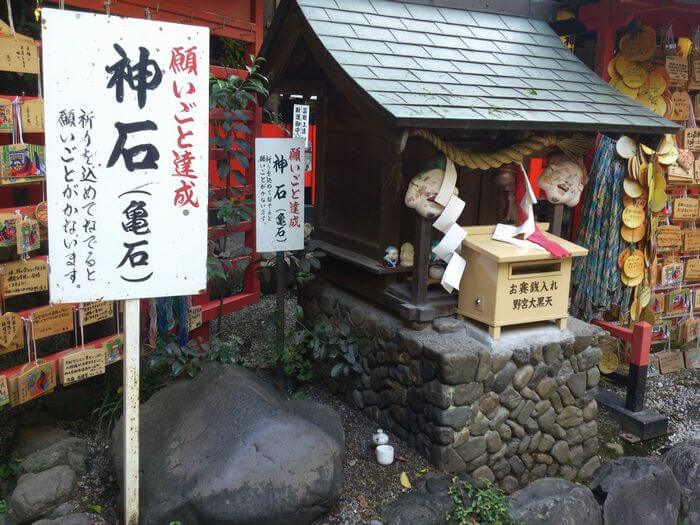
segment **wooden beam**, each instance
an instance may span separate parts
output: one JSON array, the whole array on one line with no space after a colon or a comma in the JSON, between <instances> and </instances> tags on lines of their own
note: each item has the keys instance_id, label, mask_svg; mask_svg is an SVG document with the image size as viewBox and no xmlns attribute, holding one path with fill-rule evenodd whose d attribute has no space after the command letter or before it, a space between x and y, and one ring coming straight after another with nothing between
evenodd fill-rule
<instances>
[{"instance_id":1,"label":"wooden beam","mask_svg":"<svg viewBox=\"0 0 700 525\"><path fill-rule=\"evenodd\" d=\"M413 279L411 285L411 300L412 304L418 306L424 304L426 299L429 273L430 246L431 244L431 220L416 214L416 227L414 243L414 262Z\"/></svg>"}]
</instances>

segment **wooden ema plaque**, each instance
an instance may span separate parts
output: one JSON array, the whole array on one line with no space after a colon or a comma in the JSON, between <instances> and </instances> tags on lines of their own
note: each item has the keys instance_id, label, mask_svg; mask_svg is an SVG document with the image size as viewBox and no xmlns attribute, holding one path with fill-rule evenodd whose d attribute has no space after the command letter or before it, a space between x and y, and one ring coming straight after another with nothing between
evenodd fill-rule
<instances>
[{"instance_id":1,"label":"wooden ema plaque","mask_svg":"<svg viewBox=\"0 0 700 525\"><path fill-rule=\"evenodd\" d=\"M92 347L87 347L84 349L76 351L64 356L60 360L60 380L62 385L67 385L93 377L104 374L106 365L106 353L103 347L96 348Z\"/></svg>"},{"instance_id":2,"label":"wooden ema plaque","mask_svg":"<svg viewBox=\"0 0 700 525\"><path fill-rule=\"evenodd\" d=\"M673 200L673 206L672 211L674 220L693 220L697 219L698 215L699 203L698 199L686 197L681 198L677 198Z\"/></svg>"},{"instance_id":3,"label":"wooden ema plaque","mask_svg":"<svg viewBox=\"0 0 700 525\"><path fill-rule=\"evenodd\" d=\"M700 128L686 128L683 132L683 142L684 148L696 152L700 152Z\"/></svg>"},{"instance_id":4,"label":"wooden ema plaque","mask_svg":"<svg viewBox=\"0 0 700 525\"><path fill-rule=\"evenodd\" d=\"M686 251L700 251L700 229L695 231L690 231L685 233L684 237L683 250Z\"/></svg>"},{"instance_id":5,"label":"wooden ema plaque","mask_svg":"<svg viewBox=\"0 0 700 525\"><path fill-rule=\"evenodd\" d=\"M39 70L39 61L36 43L32 41L14 37L10 36L0 36L0 71L5 71L19 73L29 73L38 74Z\"/></svg>"},{"instance_id":6,"label":"wooden ema plaque","mask_svg":"<svg viewBox=\"0 0 700 525\"><path fill-rule=\"evenodd\" d=\"M23 133L40 133L44 132L44 118L43 99L22 99L20 106L20 111L22 119ZM0 127L0 133L12 133L13 122L14 120L12 112L12 103L13 97L0 96Z\"/></svg>"},{"instance_id":7,"label":"wooden ema plaque","mask_svg":"<svg viewBox=\"0 0 700 525\"><path fill-rule=\"evenodd\" d=\"M687 85L688 81L688 60L681 57L673 56L666 56L666 67L670 80L670 86L675 87L683 87Z\"/></svg>"},{"instance_id":8,"label":"wooden ema plaque","mask_svg":"<svg viewBox=\"0 0 700 525\"><path fill-rule=\"evenodd\" d=\"M40 339L66 332L71 332L74 328L73 305L56 304L58 305L51 305L38 309L31 314L33 333L35 339Z\"/></svg>"},{"instance_id":9,"label":"wooden ema plaque","mask_svg":"<svg viewBox=\"0 0 700 525\"><path fill-rule=\"evenodd\" d=\"M688 259L686 262L684 277L686 281L696 281L700 280L700 259Z\"/></svg>"},{"instance_id":10,"label":"wooden ema plaque","mask_svg":"<svg viewBox=\"0 0 700 525\"><path fill-rule=\"evenodd\" d=\"M6 375L0 375L0 407L10 403L10 397L8 383Z\"/></svg>"},{"instance_id":11,"label":"wooden ema plaque","mask_svg":"<svg viewBox=\"0 0 700 525\"><path fill-rule=\"evenodd\" d=\"M665 350L654 355L658 356L660 370L662 374L666 374L676 372L684 368L685 365L683 353L679 351Z\"/></svg>"},{"instance_id":12,"label":"wooden ema plaque","mask_svg":"<svg viewBox=\"0 0 700 525\"><path fill-rule=\"evenodd\" d=\"M84 326L88 325L112 318L114 315L113 301L95 301L97 302L82 303L80 313L82 323Z\"/></svg>"},{"instance_id":13,"label":"wooden ema plaque","mask_svg":"<svg viewBox=\"0 0 700 525\"><path fill-rule=\"evenodd\" d=\"M48 290L48 268L46 262L37 260L29 260L27 261L16 261L2 265L2 284L3 296L7 298L25 294Z\"/></svg>"},{"instance_id":14,"label":"wooden ema plaque","mask_svg":"<svg viewBox=\"0 0 700 525\"><path fill-rule=\"evenodd\" d=\"M677 225L662 225L658 227L656 237L656 244L658 248L680 248L682 241L681 227Z\"/></svg>"},{"instance_id":15,"label":"wooden ema plaque","mask_svg":"<svg viewBox=\"0 0 700 525\"><path fill-rule=\"evenodd\" d=\"M22 320L15 312L8 312L0 317L0 355L16 351L24 347L24 333Z\"/></svg>"},{"instance_id":16,"label":"wooden ema plaque","mask_svg":"<svg viewBox=\"0 0 700 525\"><path fill-rule=\"evenodd\" d=\"M700 369L700 349L695 348L684 351L685 361L685 367L689 369Z\"/></svg>"},{"instance_id":17,"label":"wooden ema plaque","mask_svg":"<svg viewBox=\"0 0 700 525\"><path fill-rule=\"evenodd\" d=\"M56 385L56 376L54 364L51 362L39 362L24 366L24 371L17 376L17 397L20 404L25 403L52 391Z\"/></svg>"},{"instance_id":18,"label":"wooden ema plaque","mask_svg":"<svg viewBox=\"0 0 700 525\"><path fill-rule=\"evenodd\" d=\"M692 102L687 91L677 91L672 94L672 113L669 119L678 122L683 122L689 119L690 107Z\"/></svg>"}]
</instances>

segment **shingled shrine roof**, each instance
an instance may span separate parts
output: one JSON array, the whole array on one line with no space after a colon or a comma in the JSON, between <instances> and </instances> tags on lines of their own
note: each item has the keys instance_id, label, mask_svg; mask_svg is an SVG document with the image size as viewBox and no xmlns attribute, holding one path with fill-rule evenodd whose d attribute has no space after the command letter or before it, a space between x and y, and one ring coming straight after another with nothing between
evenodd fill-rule
<instances>
[{"instance_id":1,"label":"shingled shrine roof","mask_svg":"<svg viewBox=\"0 0 700 525\"><path fill-rule=\"evenodd\" d=\"M678 131L679 127L622 94L602 80L571 52L544 20L526 17L392 0L285 0L289 4L296 4L312 33L341 68L396 125L482 129L504 128L655 133ZM293 5L282 5L277 16L294 9ZM266 42L264 54L274 50L273 42ZM275 41L275 29L273 25L268 39Z\"/></svg>"}]
</instances>

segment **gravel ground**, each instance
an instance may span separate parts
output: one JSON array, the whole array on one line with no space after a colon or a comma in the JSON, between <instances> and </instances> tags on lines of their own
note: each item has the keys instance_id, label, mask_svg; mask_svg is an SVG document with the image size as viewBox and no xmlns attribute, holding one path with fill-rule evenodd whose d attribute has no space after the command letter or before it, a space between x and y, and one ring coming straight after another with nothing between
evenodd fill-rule
<instances>
[{"instance_id":1,"label":"gravel ground","mask_svg":"<svg viewBox=\"0 0 700 525\"><path fill-rule=\"evenodd\" d=\"M669 419L669 435L642 443L630 444L621 438L619 428L608 411L601 407L599 421L601 455L605 459L611 456L610 448L606 447L608 443L622 444L626 455L661 455L673 445L681 442L700 438L700 370L681 369L679 372L648 378L645 402L646 408L666 415ZM605 386L624 397L626 387L610 382L605 381Z\"/></svg>"}]
</instances>

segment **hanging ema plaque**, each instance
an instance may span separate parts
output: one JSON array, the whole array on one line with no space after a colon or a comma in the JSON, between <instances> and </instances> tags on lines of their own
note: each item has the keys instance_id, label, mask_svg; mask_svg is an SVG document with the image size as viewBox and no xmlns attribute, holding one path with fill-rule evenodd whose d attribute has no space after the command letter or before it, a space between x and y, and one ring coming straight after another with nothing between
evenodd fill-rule
<instances>
[{"instance_id":1,"label":"hanging ema plaque","mask_svg":"<svg viewBox=\"0 0 700 525\"><path fill-rule=\"evenodd\" d=\"M102 347L98 348L88 347L87 348L73 352L61 358L60 363L60 380L63 385L67 385L93 377L100 375L105 373L106 359L105 349Z\"/></svg>"},{"instance_id":2,"label":"hanging ema plaque","mask_svg":"<svg viewBox=\"0 0 700 525\"><path fill-rule=\"evenodd\" d=\"M113 301L95 301L97 302L82 303L79 312L81 321L83 325L88 325L108 319L112 318L114 314Z\"/></svg>"},{"instance_id":3,"label":"hanging ema plaque","mask_svg":"<svg viewBox=\"0 0 700 525\"><path fill-rule=\"evenodd\" d=\"M48 289L48 271L46 262L38 260L29 260L27 261L17 261L5 264L0 267L0 271L2 275L2 284L3 296L6 298L24 294L45 291Z\"/></svg>"},{"instance_id":4,"label":"hanging ema plaque","mask_svg":"<svg viewBox=\"0 0 700 525\"><path fill-rule=\"evenodd\" d=\"M17 378L18 398L18 403L25 403L35 398L45 394L53 390L56 385L56 377L54 364L50 362L35 361L37 362L25 366Z\"/></svg>"},{"instance_id":5,"label":"hanging ema plaque","mask_svg":"<svg viewBox=\"0 0 700 525\"><path fill-rule=\"evenodd\" d=\"M74 328L73 305L50 305L38 309L31 314L33 335L35 339L40 339L66 332L71 332Z\"/></svg>"},{"instance_id":6,"label":"hanging ema plaque","mask_svg":"<svg viewBox=\"0 0 700 525\"><path fill-rule=\"evenodd\" d=\"M0 318L0 355L16 351L23 348L24 341L22 323L21 317L13 312L8 312L1 317Z\"/></svg>"},{"instance_id":7,"label":"hanging ema plaque","mask_svg":"<svg viewBox=\"0 0 700 525\"><path fill-rule=\"evenodd\" d=\"M5 375L0 375L0 407L5 406L3 405L9 404L10 400L7 378Z\"/></svg>"}]
</instances>

